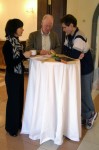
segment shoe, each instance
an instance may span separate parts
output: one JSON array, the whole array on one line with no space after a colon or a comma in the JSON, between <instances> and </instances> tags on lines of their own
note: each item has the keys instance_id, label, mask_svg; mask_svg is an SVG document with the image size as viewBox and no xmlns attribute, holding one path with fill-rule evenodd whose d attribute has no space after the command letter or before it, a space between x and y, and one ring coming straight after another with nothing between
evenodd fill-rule
<instances>
[{"instance_id":1,"label":"shoe","mask_svg":"<svg viewBox=\"0 0 99 150\"><path fill-rule=\"evenodd\" d=\"M17 133L12 133L7 130L6 130L9 135L15 137L17 136Z\"/></svg>"},{"instance_id":2,"label":"shoe","mask_svg":"<svg viewBox=\"0 0 99 150\"><path fill-rule=\"evenodd\" d=\"M86 119L86 123L85 128L89 130L90 129L92 128L93 124L96 119L98 115L97 111L90 119Z\"/></svg>"},{"instance_id":3,"label":"shoe","mask_svg":"<svg viewBox=\"0 0 99 150\"><path fill-rule=\"evenodd\" d=\"M10 136L16 137L18 135L15 133L9 133Z\"/></svg>"}]
</instances>

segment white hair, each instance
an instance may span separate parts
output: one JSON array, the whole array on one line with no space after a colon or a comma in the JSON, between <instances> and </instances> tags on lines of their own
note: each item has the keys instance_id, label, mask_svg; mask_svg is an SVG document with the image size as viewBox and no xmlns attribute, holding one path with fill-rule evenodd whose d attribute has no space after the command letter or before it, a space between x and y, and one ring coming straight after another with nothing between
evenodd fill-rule
<instances>
[{"instance_id":1,"label":"white hair","mask_svg":"<svg viewBox=\"0 0 99 150\"><path fill-rule=\"evenodd\" d=\"M54 19L52 15L48 14L47 14L43 16L42 21L42 22L47 19L53 20L52 21L53 23Z\"/></svg>"}]
</instances>

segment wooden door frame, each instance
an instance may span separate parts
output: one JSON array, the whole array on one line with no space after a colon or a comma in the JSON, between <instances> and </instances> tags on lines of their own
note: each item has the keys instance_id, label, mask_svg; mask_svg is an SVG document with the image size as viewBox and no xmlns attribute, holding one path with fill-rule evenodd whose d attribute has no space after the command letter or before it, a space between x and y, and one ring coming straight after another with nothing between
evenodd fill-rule
<instances>
[{"instance_id":1,"label":"wooden door frame","mask_svg":"<svg viewBox=\"0 0 99 150\"><path fill-rule=\"evenodd\" d=\"M91 39L91 47L93 51L93 54L94 62L95 64L96 50L96 41L97 27L97 23L99 15L99 3L96 8L93 16L92 25Z\"/></svg>"}]
</instances>

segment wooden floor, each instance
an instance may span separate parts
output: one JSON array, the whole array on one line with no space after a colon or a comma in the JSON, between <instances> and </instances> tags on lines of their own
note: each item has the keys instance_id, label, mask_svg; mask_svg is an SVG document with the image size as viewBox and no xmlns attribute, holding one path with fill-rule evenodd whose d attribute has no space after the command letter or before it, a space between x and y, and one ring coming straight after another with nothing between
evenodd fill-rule
<instances>
[{"instance_id":1,"label":"wooden floor","mask_svg":"<svg viewBox=\"0 0 99 150\"><path fill-rule=\"evenodd\" d=\"M16 137L12 137L7 134L4 128L5 126L5 115L6 105L7 97L5 84L4 80L5 72L0 71L0 150L77 150L77 149L81 150L78 148L81 143L82 143L83 139L86 135L87 131L83 126L82 129L82 137L80 142L74 142L66 138L64 138L64 141L62 145L60 146L53 144L53 142L51 141L45 142L45 143L41 145L39 144L39 140L35 141L29 139L28 136L29 135L22 135L20 134ZM98 113L99 111L99 81L97 81L93 87L93 93L92 93L96 110ZM26 95L26 91L28 79L28 73L26 73L25 76L25 88L24 86L25 93ZM82 150L86 150L84 146ZM95 123L93 128L95 128L95 125L98 125L96 124ZM96 146L96 149L91 149L94 150L98 150ZM98 135L99 133L99 132L97 133ZM89 130L88 132L90 132Z\"/></svg>"}]
</instances>

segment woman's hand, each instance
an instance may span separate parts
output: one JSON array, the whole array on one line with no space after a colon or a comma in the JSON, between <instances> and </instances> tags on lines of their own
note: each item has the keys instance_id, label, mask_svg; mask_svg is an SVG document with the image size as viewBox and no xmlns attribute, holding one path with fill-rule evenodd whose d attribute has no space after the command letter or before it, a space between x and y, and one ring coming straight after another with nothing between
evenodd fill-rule
<instances>
[{"instance_id":1,"label":"woman's hand","mask_svg":"<svg viewBox=\"0 0 99 150\"><path fill-rule=\"evenodd\" d=\"M31 51L26 51L22 54L27 58L30 58L31 54Z\"/></svg>"}]
</instances>

